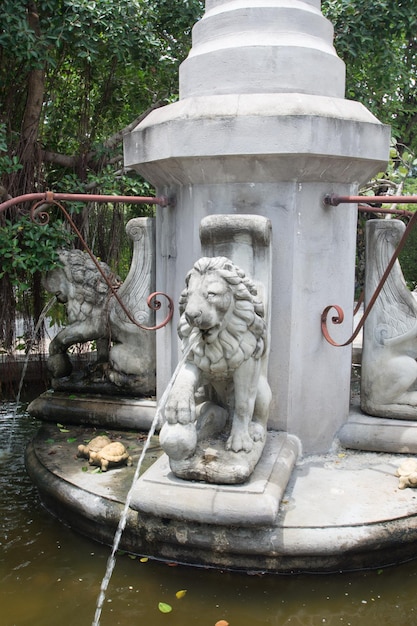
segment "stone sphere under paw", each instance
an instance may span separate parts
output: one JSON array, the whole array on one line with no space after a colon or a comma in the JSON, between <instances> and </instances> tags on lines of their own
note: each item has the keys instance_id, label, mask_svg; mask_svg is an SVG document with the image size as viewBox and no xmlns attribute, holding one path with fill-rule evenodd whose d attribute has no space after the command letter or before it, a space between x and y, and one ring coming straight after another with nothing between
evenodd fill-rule
<instances>
[{"instance_id":1,"label":"stone sphere under paw","mask_svg":"<svg viewBox=\"0 0 417 626\"><path fill-rule=\"evenodd\" d=\"M164 451L168 456L176 461L190 457L195 451L197 444L197 431L194 423L184 424L177 423L175 424L171 424L165 423L160 432L160 444Z\"/></svg>"}]
</instances>

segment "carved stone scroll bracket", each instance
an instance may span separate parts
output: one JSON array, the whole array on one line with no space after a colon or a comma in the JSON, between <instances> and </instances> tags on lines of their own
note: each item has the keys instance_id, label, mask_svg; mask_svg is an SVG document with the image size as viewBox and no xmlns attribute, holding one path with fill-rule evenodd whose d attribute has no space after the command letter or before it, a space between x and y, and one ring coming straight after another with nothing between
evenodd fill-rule
<instances>
[{"instance_id":1,"label":"carved stone scroll bracket","mask_svg":"<svg viewBox=\"0 0 417 626\"><path fill-rule=\"evenodd\" d=\"M109 318L113 344L110 351L110 372L109 379L118 386L127 388L133 392L152 394L155 387L156 358L155 333L139 328L131 322L117 302L112 302L109 314ZM154 326L154 313L147 304L147 297L155 288L155 227L153 218L134 218L127 223L126 232L133 243L133 255L130 269L125 281L119 289L118 294L123 303L136 320L146 328Z\"/></svg>"}]
</instances>

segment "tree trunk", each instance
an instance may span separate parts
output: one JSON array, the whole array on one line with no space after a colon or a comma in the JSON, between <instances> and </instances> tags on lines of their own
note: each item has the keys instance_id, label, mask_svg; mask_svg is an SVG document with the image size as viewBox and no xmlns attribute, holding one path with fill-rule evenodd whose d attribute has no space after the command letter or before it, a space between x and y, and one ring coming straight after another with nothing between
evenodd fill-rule
<instances>
[{"instance_id":1,"label":"tree trunk","mask_svg":"<svg viewBox=\"0 0 417 626\"><path fill-rule=\"evenodd\" d=\"M36 184L36 176L40 168L41 156L38 144L39 129L43 105L45 89L45 67L32 69L28 75L26 103L22 123L20 140L18 150L18 155L22 168L12 178L9 193L14 196L32 192L40 187ZM40 36L40 26L36 3L31 1L27 3L28 15L28 24L38 38Z\"/></svg>"}]
</instances>

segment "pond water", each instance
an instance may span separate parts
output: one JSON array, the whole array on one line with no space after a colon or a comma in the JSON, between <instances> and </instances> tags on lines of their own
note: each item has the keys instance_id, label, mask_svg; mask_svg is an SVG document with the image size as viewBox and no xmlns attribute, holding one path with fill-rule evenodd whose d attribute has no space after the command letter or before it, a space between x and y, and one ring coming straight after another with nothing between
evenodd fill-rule
<instances>
[{"instance_id":1,"label":"pond water","mask_svg":"<svg viewBox=\"0 0 417 626\"><path fill-rule=\"evenodd\" d=\"M416 592L417 580L417 561L383 570L348 574L280 576L259 576L177 566L119 555L108 590L100 622L102 626L131 626L135 624L181 626L189 625L214 626L218 620L225 620L232 626L290 625L297 626L340 625L365 626L408 626L417 620ZM20 407L13 421L15 405L3 402L0 409L0 626L89 626L93 621L98 593L111 549L79 535L51 516L43 507L25 471L23 457L26 444L37 430L38 424ZM8 445L11 436L12 456L7 461L1 453ZM172 606L171 613L162 613L157 606L162 602ZM176 592L186 590L185 595L177 600Z\"/></svg>"}]
</instances>

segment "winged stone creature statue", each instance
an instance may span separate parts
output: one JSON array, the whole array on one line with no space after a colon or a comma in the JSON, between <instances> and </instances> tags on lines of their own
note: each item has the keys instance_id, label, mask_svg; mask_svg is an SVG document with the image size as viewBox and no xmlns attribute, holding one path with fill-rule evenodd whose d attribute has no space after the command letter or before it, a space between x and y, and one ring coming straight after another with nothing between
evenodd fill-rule
<instances>
[{"instance_id":1,"label":"winged stone creature statue","mask_svg":"<svg viewBox=\"0 0 417 626\"><path fill-rule=\"evenodd\" d=\"M364 412L374 416L410 420L417 420L417 300L406 284L399 262L396 261L372 310L365 324L363 342L361 386L361 407ZM399 220L374 219L367 222L367 242L365 288L365 306L367 305L393 255L405 229L404 223Z\"/></svg>"}]
</instances>

